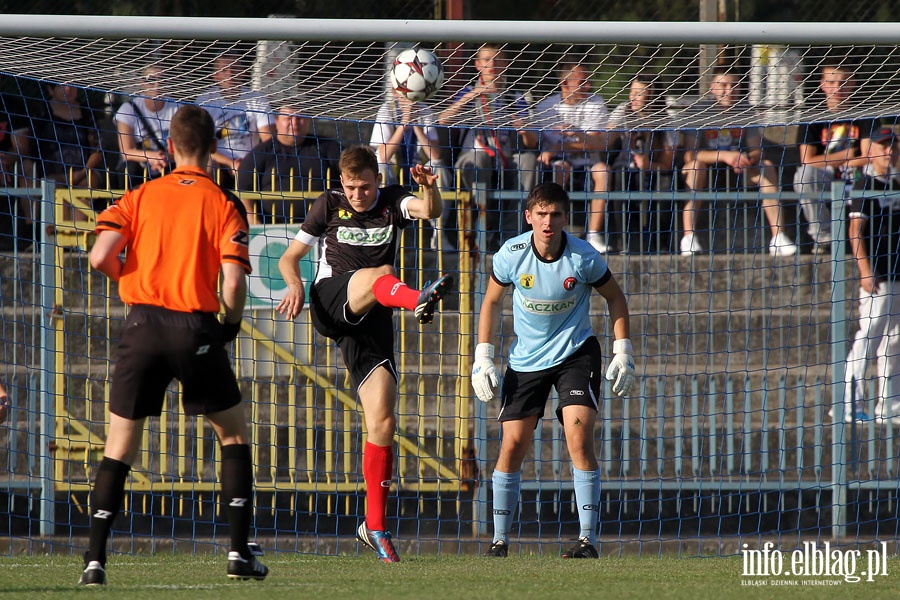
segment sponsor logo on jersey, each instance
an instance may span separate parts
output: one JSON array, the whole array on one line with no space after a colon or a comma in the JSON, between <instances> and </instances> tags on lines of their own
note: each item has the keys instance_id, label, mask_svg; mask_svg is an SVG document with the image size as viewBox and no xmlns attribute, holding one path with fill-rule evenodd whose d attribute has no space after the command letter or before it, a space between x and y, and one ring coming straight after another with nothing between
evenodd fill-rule
<instances>
[{"instance_id":1,"label":"sponsor logo on jersey","mask_svg":"<svg viewBox=\"0 0 900 600\"><path fill-rule=\"evenodd\" d=\"M525 311L535 314L559 314L567 312L575 306L576 302L575 298L571 298L560 300L536 300L527 298L523 298L522 302L522 306Z\"/></svg>"},{"instance_id":2,"label":"sponsor logo on jersey","mask_svg":"<svg viewBox=\"0 0 900 600\"><path fill-rule=\"evenodd\" d=\"M384 227L367 229L355 227L339 227L336 235L338 242L354 246L380 246L390 242L393 236L393 227L389 225Z\"/></svg>"},{"instance_id":3,"label":"sponsor logo on jersey","mask_svg":"<svg viewBox=\"0 0 900 600\"><path fill-rule=\"evenodd\" d=\"M338 211L338 215L340 219L345 220L351 219L353 215L352 214L349 210L341 208L339 208Z\"/></svg>"},{"instance_id":4,"label":"sponsor logo on jersey","mask_svg":"<svg viewBox=\"0 0 900 600\"><path fill-rule=\"evenodd\" d=\"M572 277L568 277L563 281L563 286L565 290L570 291L574 289L577 283L576 278Z\"/></svg>"},{"instance_id":5,"label":"sponsor logo on jersey","mask_svg":"<svg viewBox=\"0 0 900 600\"><path fill-rule=\"evenodd\" d=\"M532 289L534 285L535 280L535 276L532 274L524 274L520 276L520 285L525 289Z\"/></svg>"},{"instance_id":6,"label":"sponsor logo on jersey","mask_svg":"<svg viewBox=\"0 0 900 600\"><path fill-rule=\"evenodd\" d=\"M570 390L570 396L584 396L584 391L582 390Z\"/></svg>"},{"instance_id":7,"label":"sponsor logo on jersey","mask_svg":"<svg viewBox=\"0 0 900 600\"><path fill-rule=\"evenodd\" d=\"M510 246L509 250L512 252L516 252L524 250L528 247L528 243L520 243Z\"/></svg>"},{"instance_id":8,"label":"sponsor logo on jersey","mask_svg":"<svg viewBox=\"0 0 900 600\"><path fill-rule=\"evenodd\" d=\"M180 179L179 181L179 185L187 186L194 185L197 181L193 179Z\"/></svg>"}]
</instances>

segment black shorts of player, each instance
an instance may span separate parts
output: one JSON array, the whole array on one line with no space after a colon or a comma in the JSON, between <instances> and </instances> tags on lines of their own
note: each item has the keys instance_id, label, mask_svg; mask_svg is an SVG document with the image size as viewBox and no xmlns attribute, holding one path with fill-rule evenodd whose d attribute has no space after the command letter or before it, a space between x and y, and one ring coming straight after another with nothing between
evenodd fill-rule
<instances>
[{"instance_id":1,"label":"black shorts of player","mask_svg":"<svg viewBox=\"0 0 900 600\"><path fill-rule=\"evenodd\" d=\"M348 297L348 288L353 272L324 279L312 286L310 294L310 309L313 325L319 333L334 340L338 345L345 363L356 386L360 386L374 369L383 364L397 380L394 353L394 329L392 309L377 304L364 315L355 315L349 310Z\"/></svg>"},{"instance_id":2,"label":"black shorts of player","mask_svg":"<svg viewBox=\"0 0 900 600\"><path fill-rule=\"evenodd\" d=\"M241 402L241 395L229 357L222 340L222 327L214 313L185 313L154 306L136 305L130 310L121 334L110 392L110 412L124 418L135 419L160 415L168 386L174 378L182 382L182 409L188 415L210 414L231 408Z\"/></svg>"},{"instance_id":3,"label":"black shorts of player","mask_svg":"<svg viewBox=\"0 0 900 600\"><path fill-rule=\"evenodd\" d=\"M498 418L501 422L519 420L537 415L542 417L552 387L556 388L559 399L556 415L562 424L562 408L572 405L587 406L597 410L599 406L599 401L602 382L602 352L596 337L591 336L576 351L559 365L535 372L517 372L508 367L503 381L502 394L502 404Z\"/></svg>"}]
</instances>

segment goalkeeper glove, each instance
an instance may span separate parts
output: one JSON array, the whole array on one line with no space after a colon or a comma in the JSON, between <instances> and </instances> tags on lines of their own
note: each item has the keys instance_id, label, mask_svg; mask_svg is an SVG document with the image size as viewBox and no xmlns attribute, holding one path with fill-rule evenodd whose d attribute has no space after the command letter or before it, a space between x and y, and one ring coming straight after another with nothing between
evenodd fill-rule
<instances>
[{"instance_id":1,"label":"goalkeeper glove","mask_svg":"<svg viewBox=\"0 0 900 600\"><path fill-rule=\"evenodd\" d=\"M473 387L477 397L483 402L489 402L494 396L493 388L497 386L499 382L499 374L493 362L494 352L494 346L489 343L480 343L476 346L471 378Z\"/></svg>"},{"instance_id":2,"label":"goalkeeper glove","mask_svg":"<svg viewBox=\"0 0 900 600\"><path fill-rule=\"evenodd\" d=\"M223 343L227 344L235 340L241 328L241 322L240 320L236 323L232 323L225 321L222 324L222 335Z\"/></svg>"},{"instance_id":3,"label":"goalkeeper glove","mask_svg":"<svg viewBox=\"0 0 900 600\"><path fill-rule=\"evenodd\" d=\"M614 340L613 349L614 356L608 368L606 375L606 379L612 382L612 391L617 395L621 397L627 396L635 380L635 371L632 345L629 339Z\"/></svg>"}]
</instances>

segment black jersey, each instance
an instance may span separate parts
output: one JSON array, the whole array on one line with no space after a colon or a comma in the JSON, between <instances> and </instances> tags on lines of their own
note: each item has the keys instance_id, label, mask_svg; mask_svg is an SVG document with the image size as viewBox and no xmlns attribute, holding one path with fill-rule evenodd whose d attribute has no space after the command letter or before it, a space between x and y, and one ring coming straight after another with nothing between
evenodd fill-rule
<instances>
[{"instance_id":1,"label":"black jersey","mask_svg":"<svg viewBox=\"0 0 900 600\"><path fill-rule=\"evenodd\" d=\"M326 191L315 200L295 239L311 246L323 239L316 281L360 269L395 264L399 240L399 230L412 223L403 207L404 200L415 197L402 186L394 185L378 189L377 199L366 212L357 212L351 205L341 190Z\"/></svg>"},{"instance_id":2,"label":"black jersey","mask_svg":"<svg viewBox=\"0 0 900 600\"><path fill-rule=\"evenodd\" d=\"M890 281L897 281L900 273L900 175L893 173L889 176L875 176L867 175L856 182L855 189L884 192L875 196L854 197L849 200L848 211L850 218L864 218L864 223L861 233L875 275Z\"/></svg>"}]
</instances>

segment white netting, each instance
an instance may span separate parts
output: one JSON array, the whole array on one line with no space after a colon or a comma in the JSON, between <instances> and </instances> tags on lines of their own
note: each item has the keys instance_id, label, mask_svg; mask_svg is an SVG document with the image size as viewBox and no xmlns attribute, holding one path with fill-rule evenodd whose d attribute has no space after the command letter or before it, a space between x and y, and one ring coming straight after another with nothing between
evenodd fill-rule
<instances>
[{"instance_id":1,"label":"white netting","mask_svg":"<svg viewBox=\"0 0 900 600\"><path fill-rule=\"evenodd\" d=\"M528 94L533 106L559 89L556 68L567 55L579 57L590 72L594 89L612 106L627 99L628 80L641 69L658 73L658 85L669 106L641 124L648 127L705 126L809 122L824 114L823 96L817 91L821 66L841 62L854 71L859 85L853 105L853 117L900 114L900 57L896 46L673 45L508 44L501 45L509 61L505 85ZM306 115L336 119L371 121L384 98L386 63L401 45L361 41L343 42L201 41L195 40L0 37L0 72L116 93L141 95L142 68L152 64L162 70L163 84L159 93L174 100L191 101L213 86L214 59L224 53L238 57L237 70L241 78L268 97L273 106L288 103ZM444 61L445 85L429 103L436 113L446 108L460 88L477 80L473 62L477 44L458 45L446 41L420 44L435 51ZM750 102L744 110L722 118L710 108L680 112L702 100L712 66L732 66L741 79L742 92ZM484 124L474 103L449 120L448 125L475 126ZM512 125L494 121L493 126Z\"/></svg>"}]
</instances>

